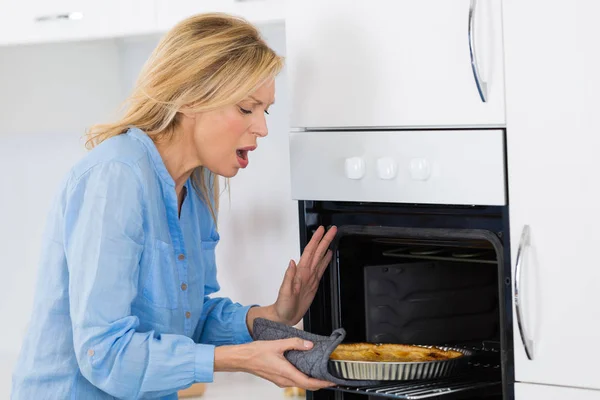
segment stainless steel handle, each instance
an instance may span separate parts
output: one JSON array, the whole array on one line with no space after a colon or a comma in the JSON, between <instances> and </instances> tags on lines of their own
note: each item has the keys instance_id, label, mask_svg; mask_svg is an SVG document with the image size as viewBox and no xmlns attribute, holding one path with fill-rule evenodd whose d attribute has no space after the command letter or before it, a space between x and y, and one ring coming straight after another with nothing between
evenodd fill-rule
<instances>
[{"instance_id":1,"label":"stainless steel handle","mask_svg":"<svg viewBox=\"0 0 600 400\"><path fill-rule=\"evenodd\" d=\"M516 308L518 326L521 338L524 346L525 352L529 360L533 360L533 340L529 338L524 324L520 298L521 287L520 284L522 275L522 263L524 256L525 249L530 245L530 227L526 224L523 229L517 253L515 271L515 277L514 300Z\"/></svg>"},{"instance_id":2,"label":"stainless steel handle","mask_svg":"<svg viewBox=\"0 0 600 400\"><path fill-rule=\"evenodd\" d=\"M480 76L476 53L474 36L475 30L475 15L477 3L478 0L471 0L469 10L468 27L469 49L471 64L474 77L477 89L481 98L482 102L487 102L487 83L483 81Z\"/></svg>"},{"instance_id":3,"label":"stainless steel handle","mask_svg":"<svg viewBox=\"0 0 600 400\"><path fill-rule=\"evenodd\" d=\"M73 20L81 20L83 17L83 13L79 12L70 12L68 13L48 15L45 15L34 18L36 22L42 22L53 21L68 20L72 21Z\"/></svg>"}]
</instances>

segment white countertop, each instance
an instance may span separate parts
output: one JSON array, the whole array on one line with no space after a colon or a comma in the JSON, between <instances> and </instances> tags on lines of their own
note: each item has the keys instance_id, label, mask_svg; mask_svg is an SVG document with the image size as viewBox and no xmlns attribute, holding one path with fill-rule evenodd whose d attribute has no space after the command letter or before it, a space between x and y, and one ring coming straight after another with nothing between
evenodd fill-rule
<instances>
[{"instance_id":1,"label":"white countertop","mask_svg":"<svg viewBox=\"0 0 600 400\"><path fill-rule=\"evenodd\" d=\"M249 374L237 373L216 373L214 383L207 385L205 395L196 399L209 400L237 400L241 399L250 400L272 400L301 400L305 397L284 397L284 390L269 382Z\"/></svg>"}]
</instances>

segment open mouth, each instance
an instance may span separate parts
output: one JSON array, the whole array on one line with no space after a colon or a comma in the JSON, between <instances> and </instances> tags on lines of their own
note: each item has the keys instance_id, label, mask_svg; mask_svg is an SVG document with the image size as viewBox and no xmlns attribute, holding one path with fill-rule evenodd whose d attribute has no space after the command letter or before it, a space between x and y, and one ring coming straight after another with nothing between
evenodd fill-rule
<instances>
[{"instance_id":1,"label":"open mouth","mask_svg":"<svg viewBox=\"0 0 600 400\"><path fill-rule=\"evenodd\" d=\"M248 166L249 162L249 152L255 150L256 146L251 146L253 147L249 147L241 148L236 150L236 154L238 162L241 168L245 168Z\"/></svg>"},{"instance_id":2,"label":"open mouth","mask_svg":"<svg viewBox=\"0 0 600 400\"><path fill-rule=\"evenodd\" d=\"M248 151L246 150L239 149L236 151L237 157L243 160L248 160Z\"/></svg>"}]
</instances>

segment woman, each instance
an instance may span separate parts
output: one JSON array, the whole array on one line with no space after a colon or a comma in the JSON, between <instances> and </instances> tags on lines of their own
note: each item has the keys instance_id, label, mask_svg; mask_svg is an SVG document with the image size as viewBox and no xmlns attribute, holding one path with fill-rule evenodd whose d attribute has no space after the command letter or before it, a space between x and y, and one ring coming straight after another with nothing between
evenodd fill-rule
<instances>
[{"instance_id":1,"label":"woman","mask_svg":"<svg viewBox=\"0 0 600 400\"><path fill-rule=\"evenodd\" d=\"M13 378L12 399L98 399L177 398L176 392L194 383L212 381L214 371L246 371L283 386L296 386L316 390L331 384L306 377L285 360L283 353L289 349L306 350L313 345L298 339L252 343L251 334L254 318L261 317L292 325L298 323L312 301L320 278L332 257L328 247L337 230L318 228L297 265L291 260L275 303L265 307L244 307L227 299L207 297L220 289L216 277L214 249L219 239L215 226L218 193L216 175L231 177L248 165L249 154L267 133L265 115L274 100L274 79L282 67L282 60L266 45L255 28L240 19L214 14L193 17L180 23L161 41L143 70L121 121L93 127L89 133L90 153L72 169L61 188L49 216L32 319Z\"/></svg>"}]
</instances>

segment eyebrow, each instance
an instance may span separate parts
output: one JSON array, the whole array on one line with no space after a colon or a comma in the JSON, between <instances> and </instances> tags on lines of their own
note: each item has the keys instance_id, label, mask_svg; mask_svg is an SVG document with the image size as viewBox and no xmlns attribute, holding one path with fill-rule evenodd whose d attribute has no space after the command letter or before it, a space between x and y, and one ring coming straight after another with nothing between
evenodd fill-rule
<instances>
[{"instance_id":1,"label":"eyebrow","mask_svg":"<svg viewBox=\"0 0 600 400\"><path fill-rule=\"evenodd\" d=\"M264 103L260 100L251 95L249 97L255 101L258 105L263 105ZM273 102L269 105L273 105L275 102L275 100L273 100Z\"/></svg>"}]
</instances>

